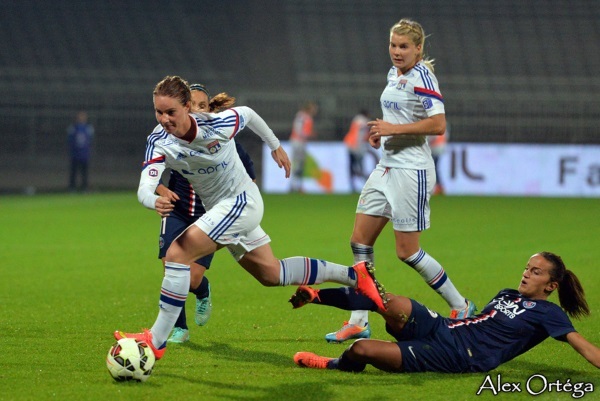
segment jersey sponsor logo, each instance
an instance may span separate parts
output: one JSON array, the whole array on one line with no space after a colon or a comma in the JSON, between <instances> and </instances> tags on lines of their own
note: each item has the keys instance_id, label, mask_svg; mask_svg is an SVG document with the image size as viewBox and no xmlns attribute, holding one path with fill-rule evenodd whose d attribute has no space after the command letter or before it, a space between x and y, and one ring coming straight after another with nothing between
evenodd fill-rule
<instances>
[{"instance_id":1,"label":"jersey sponsor logo","mask_svg":"<svg viewBox=\"0 0 600 401\"><path fill-rule=\"evenodd\" d=\"M150 168L148 171L148 175L151 177L157 177L158 175L158 170L154 168Z\"/></svg>"},{"instance_id":2,"label":"jersey sponsor logo","mask_svg":"<svg viewBox=\"0 0 600 401\"><path fill-rule=\"evenodd\" d=\"M208 125L203 125L202 127L203 131L202 136L203 139L207 139L214 136L219 134L219 131Z\"/></svg>"},{"instance_id":3,"label":"jersey sponsor logo","mask_svg":"<svg viewBox=\"0 0 600 401\"><path fill-rule=\"evenodd\" d=\"M181 160L187 157L186 155L180 152L179 152L177 156L176 155L176 160Z\"/></svg>"},{"instance_id":4,"label":"jersey sponsor logo","mask_svg":"<svg viewBox=\"0 0 600 401\"><path fill-rule=\"evenodd\" d=\"M385 100L381 102L383 107L387 109L401 110L401 108L398 102L392 101L387 101Z\"/></svg>"},{"instance_id":5,"label":"jersey sponsor logo","mask_svg":"<svg viewBox=\"0 0 600 401\"><path fill-rule=\"evenodd\" d=\"M207 174L211 174L222 171L226 169L229 163L225 161L222 162L216 165L198 169L193 172L183 169L181 171L182 174L189 175L195 175L197 174L202 175Z\"/></svg>"},{"instance_id":6,"label":"jersey sponsor logo","mask_svg":"<svg viewBox=\"0 0 600 401\"><path fill-rule=\"evenodd\" d=\"M428 98L424 99L423 99L422 103L423 107L427 110L433 107L433 102Z\"/></svg>"},{"instance_id":7,"label":"jersey sponsor logo","mask_svg":"<svg viewBox=\"0 0 600 401\"><path fill-rule=\"evenodd\" d=\"M497 299L497 303L494 308L508 317L508 318L513 319L517 316L525 312L525 309L520 309L519 304L521 298L505 300L503 296L502 298Z\"/></svg>"},{"instance_id":8,"label":"jersey sponsor logo","mask_svg":"<svg viewBox=\"0 0 600 401\"><path fill-rule=\"evenodd\" d=\"M216 154L221 148L221 144L218 142L220 141L213 141L207 145L207 148L210 154Z\"/></svg>"},{"instance_id":9,"label":"jersey sponsor logo","mask_svg":"<svg viewBox=\"0 0 600 401\"><path fill-rule=\"evenodd\" d=\"M427 309L431 317L436 318L438 317L438 313L429 309L428 307Z\"/></svg>"}]
</instances>

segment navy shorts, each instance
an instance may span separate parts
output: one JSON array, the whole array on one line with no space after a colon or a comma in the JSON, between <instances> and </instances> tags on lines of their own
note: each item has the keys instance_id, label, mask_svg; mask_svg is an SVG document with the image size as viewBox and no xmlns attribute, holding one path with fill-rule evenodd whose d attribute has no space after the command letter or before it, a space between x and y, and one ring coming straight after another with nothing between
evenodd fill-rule
<instances>
[{"instance_id":1,"label":"navy shorts","mask_svg":"<svg viewBox=\"0 0 600 401\"><path fill-rule=\"evenodd\" d=\"M448 327L449 319L441 316L427 308L423 305L411 299L412 307L412 312L403 330L399 333L390 333L399 341L397 342L402 354L404 372L432 372L459 373L468 371L468 364L459 351L459 344L457 344Z\"/></svg>"},{"instance_id":2,"label":"navy shorts","mask_svg":"<svg viewBox=\"0 0 600 401\"><path fill-rule=\"evenodd\" d=\"M171 213L171 215L167 217L161 226L161 233L159 237L159 251L158 258L161 259L165 256L168 249L172 242L188 227L195 222L196 219L189 218L187 219L181 217L175 214ZM215 254L210 254L196 260L196 263L209 269L214 255ZM164 229L164 235L162 232Z\"/></svg>"}]
</instances>

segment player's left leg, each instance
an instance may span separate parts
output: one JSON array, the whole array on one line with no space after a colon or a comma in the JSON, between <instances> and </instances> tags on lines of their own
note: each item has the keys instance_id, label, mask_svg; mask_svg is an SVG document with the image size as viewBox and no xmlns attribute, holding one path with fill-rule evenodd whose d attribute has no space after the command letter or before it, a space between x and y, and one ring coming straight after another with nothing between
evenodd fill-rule
<instances>
[{"instance_id":1,"label":"player's left leg","mask_svg":"<svg viewBox=\"0 0 600 401\"><path fill-rule=\"evenodd\" d=\"M268 242L246 252L238 260L239 264L265 286L319 284L325 282L335 282L356 288L377 303L379 307L386 309L382 298L385 289L374 279L374 271L371 265L363 262L352 266L346 266L317 259L302 257L294 257L278 260L274 255ZM230 250L234 256L242 254L238 248L230 246Z\"/></svg>"}]
</instances>

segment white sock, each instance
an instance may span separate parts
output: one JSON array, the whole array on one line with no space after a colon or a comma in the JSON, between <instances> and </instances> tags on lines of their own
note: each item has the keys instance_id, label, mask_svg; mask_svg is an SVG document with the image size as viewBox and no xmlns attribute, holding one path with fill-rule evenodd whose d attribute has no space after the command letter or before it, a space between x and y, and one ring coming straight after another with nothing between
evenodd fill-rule
<instances>
[{"instance_id":1,"label":"white sock","mask_svg":"<svg viewBox=\"0 0 600 401\"><path fill-rule=\"evenodd\" d=\"M372 246L351 242L351 247L354 258L354 264L362 261L366 261L374 263L374 251ZM358 310L356 311L352 311L348 323L357 325L361 326L365 326L368 322L368 311L364 310Z\"/></svg>"},{"instance_id":2,"label":"white sock","mask_svg":"<svg viewBox=\"0 0 600 401\"><path fill-rule=\"evenodd\" d=\"M153 338L153 345L158 349L162 348L165 344L170 332L173 328L182 308L185 304L190 284L190 266L172 262L165 262L165 275L162 283L159 304L159 314L151 330Z\"/></svg>"},{"instance_id":3,"label":"white sock","mask_svg":"<svg viewBox=\"0 0 600 401\"><path fill-rule=\"evenodd\" d=\"M421 249L416 253L403 261L418 272L431 288L441 295L451 308L456 309L464 309L466 300L457 290L441 265L437 261Z\"/></svg>"},{"instance_id":4,"label":"white sock","mask_svg":"<svg viewBox=\"0 0 600 401\"><path fill-rule=\"evenodd\" d=\"M281 286L292 285L305 285L320 284L324 282L333 282L354 287L356 284L356 276L355 272L351 267L316 259L303 257L291 257L280 260L280 277L279 281Z\"/></svg>"}]
</instances>

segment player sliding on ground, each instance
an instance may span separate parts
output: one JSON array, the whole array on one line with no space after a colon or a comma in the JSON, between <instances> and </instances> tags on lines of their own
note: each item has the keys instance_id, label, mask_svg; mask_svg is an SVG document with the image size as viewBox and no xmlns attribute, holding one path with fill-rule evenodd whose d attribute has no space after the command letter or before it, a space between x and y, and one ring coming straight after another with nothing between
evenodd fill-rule
<instances>
[{"instance_id":1,"label":"player sliding on ground","mask_svg":"<svg viewBox=\"0 0 600 401\"><path fill-rule=\"evenodd\" d=\"M351 267L305 257L295 257L279 260L273 255L269 237L260 226L264 207L259 189L246 172L235 148L234 137L247 126L270 147L274 161L285 171L286 179L290 174L291 164L278 139L260 116L248 107L235 107L216 114L210 113L190 114L191 94L187 82L178 76L168 76L156 85L153 96L156 119L159 124L148 138L144 165L138 190L138 198L143 205L165 215L174 209L172 199L154 194L161 176L167 167L180 173L187 179L204 204L207 212L173 241L164 258L165 274L161 288L158 315L152 328L139 333L114 332L115 339L127 337L143 340L149 344L158 360L164 355L167 339L185 303L190 283L190 263L222 248L226 247L242 267L265 286L317 284L329 281L351 286L370 298L381 308L385 308L382 298L383 290L374 279L372 264L365 262L358 263Z\"/></svg>"},{"instance_id":2,"label":"player sliding on ground","mask_svg":"<svg viewBox=\"0 0 600 401\"><path fill-rule=\"evenodd\" d=\"M334 306L346 310L360 309L376 311L385 319L387 332L396 338L397 342L362 339L356 341L337 358L324 357L308 352L298 352L294 357L295 363L302 367L360 372L369 364L379 369L391 372L423 372L427 371L453 373L489 371L529 350L550 336L560 341L566 341L589 362L600 369L600 349L576 332L568 316L577 318L589 314L589 308L585 299L583 288L574 273L567 269L559 256L548 252L534 254L529 260L517 289L505 289L499 292L478 315L463 319L444 318L414 300L388 293L387 310L381 310L370 300L346 288L317 290L304 286L300 287L290 300L295 309L309 303ZM557 290L561 307L547 300L553 290Z\"/></svg>"}]
</instances>

